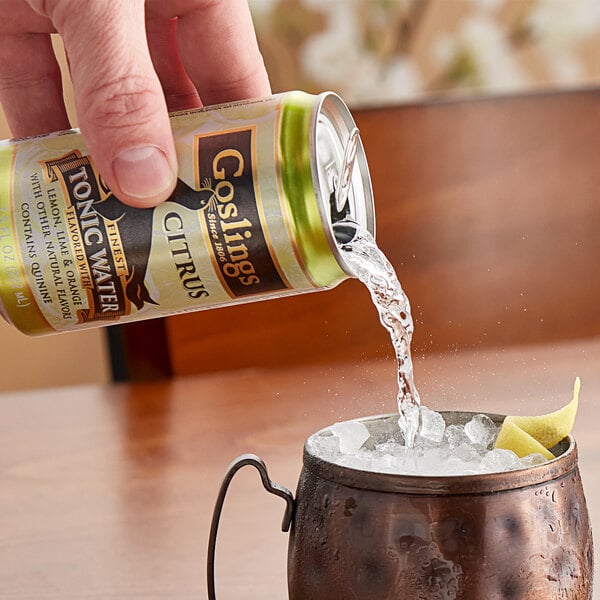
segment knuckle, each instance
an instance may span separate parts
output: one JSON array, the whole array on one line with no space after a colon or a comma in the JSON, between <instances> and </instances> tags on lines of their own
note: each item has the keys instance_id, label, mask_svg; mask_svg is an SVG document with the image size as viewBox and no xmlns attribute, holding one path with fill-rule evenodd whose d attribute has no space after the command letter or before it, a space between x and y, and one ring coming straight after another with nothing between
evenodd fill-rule
<instances>
[{"instance_id":1,"label":"knuckle","mask_svg":"<svg viewBox=\"0 0 600 600\"><path fill-rule=\"evenodd\" d=\"M22 39L18 40L0 37L0 88L5 90L20 89L29 89L50 84L54 85L59 81L61 76L59 66L54 62L41 58L37 61L25 63L23 60L19 60L18 49L21 43L27 43L28 34L10 37ZM17 47L13 44L17 41Z\"/></svg>"},{"instance_id":2,"label":"knuckle","mask_svg":"<svg viewBox=\"0 0 600 600\"><path fill-rule=\"evenodd\" d=\"M50 75L37 75L26 73L12 72L2 72L0 75L0 89L7 91L21 89L35 89L41 86L45 86L48 84L55 84L56 78Z\"/></svg>"},{"instance_id":3,"label":"knuckle","mask_svg":"<svg viewBox=\"0 0 600 600\"><path fill-rule=\"evenodd\" d=\"M165 2L165 0L146 0L146 5L148 6L151 13L156 14L172 16L181 16L188 15L192 13L205 14L218 9L223 8L229 10L231 4L231 0L171 0L171 2Z\"/></svg>"},{"instance_id":4,"label":"knuckle","mask_svg":"<svg viewBox=\"0 0 600 600\"><path fill-rule=\"evenodd\" d=\"M27 0L32 9L39 14L44 16L55 22L59 20L61 13L64 14L64 10L71 0Z\"/></svg>"},{"instance_id":5,"label":"knuckle","mask_svg":"<svg viewBox=\"0 0 600 600\"><path fill-rule=\"evenodd\" d=\"M177 111L197 107L199 100L197 92L165 92L165 98L169 111Z\"/></svg>"},{"instance_id":6,"label":"knuckle","mask_svg":"<svg viewBox=\"0 0 600 600\"><path fill-rule=\"evenodd\" d=\"M44 15L49 16L51 8L51 4L53 4L52 0L27 0L30 6L37 12Z\"/></svg>"},{"instance_id":7,"label":"knuckle","mask_svg":"<svg viewBox=\"0 0 600 600\"><path fill-rule=\"evenodd\" d=\"M34 11L47 17L53 19L58 12L72 8L83 4L82 0L27 0L27 2ZM93 0L88 0L89 2L93 2Z\"/></svg>"},{"instance_id":8,"label":"knuckle","mask_svg":"<svg viewBox=\"0 0 600 600\"><path fill-rule=\"evenodd\" d=\"M83 108L86 112L88 120L98 127L116 129L147 125L155 117L162 98L150 81L143 77L132 75L114 76L85 94L89 100Z\"/></svg>"},{"instance_id":9,"label":"knuckle","mask_svg":"<svg viewBox=\"0 0 600 600\"><path fill-rule=\"evenodd\" d=\"M222 6L226 4L223 0L193 0L187 4L191 5L190 6L191 10L197 9L206 10L210 10Z\"/></svg>"},{"instance_id":10,"label":"knuckle","mask_svg":"<svg viewBox=\"0 0 600 600\"><path fill-rule=\"evenodd\" d=\"M249 67L241 72L239 70L222 73L219 79L209 82L203 87L203 91L211 95L217 94L235 99L234 96L238 96L243 100L246 96L246 90L253 88L257 80L261 78L263 74L261 65L258 65Z\"/></svg>"}]
</instances>

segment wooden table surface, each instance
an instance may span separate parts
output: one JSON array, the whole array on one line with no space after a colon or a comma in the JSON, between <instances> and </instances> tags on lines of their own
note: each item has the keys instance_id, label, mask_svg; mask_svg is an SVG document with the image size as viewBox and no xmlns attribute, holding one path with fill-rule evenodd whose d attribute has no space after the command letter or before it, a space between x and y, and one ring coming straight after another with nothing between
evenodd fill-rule
<instances>
[{"instance_id":1,"label":"wooden table surface","mask_svg":"<svg viewBox=\"0 0 600 600\"><path fill-rule=\"evenodd\" d=\"M394 410L395 365L388 361L206 375L157 383L71 388L0 395L0 597L4 599L206 599L205 562L208 531L212 508L223 472L233 457L249 451L264 457L273 480L294 490L300 469L303 440L311 433L337 420ZM597 405L600 398L600 339L556 345L470 351L416 359L416 375L424 403L438 409L465 409L526 414L552 411L569 400L575 375L582 377L581 403L574 434L579 444L582 475L593 523L600 519L600 422ZM286 564L287 536L279 531L284 502L264 492L254 469L243 469L233 484L225 507L217 556L217 590L220 600L280 600L286 597ZM72 356L73 369L86 357Z\"/></svg>"}]
</instances>

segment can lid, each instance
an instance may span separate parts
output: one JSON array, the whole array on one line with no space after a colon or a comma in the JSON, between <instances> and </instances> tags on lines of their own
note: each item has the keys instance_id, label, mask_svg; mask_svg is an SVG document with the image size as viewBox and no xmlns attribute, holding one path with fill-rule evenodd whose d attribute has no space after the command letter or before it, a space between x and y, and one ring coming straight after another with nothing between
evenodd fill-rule
<instances>
[{"instance_id":1,"label":"can lid","mask_svg":"<svg viewBox=\"0 0 600 600\"><path fill-rule=\"evenodd\" d=\"M312 116L314 122L311 128L311 146L315 149L312 154L314 186L323 223L327 224L326 233L331 248L344 271L349 272L336 241L336 236L342 243L353 236L351 229L334 229L334 225L341 221L355 222L375 236L375 221L373 195L367 160L357 127L347 106L339 96L332 92L325 92L320 95Z\"/></svg>"}]
</instances>

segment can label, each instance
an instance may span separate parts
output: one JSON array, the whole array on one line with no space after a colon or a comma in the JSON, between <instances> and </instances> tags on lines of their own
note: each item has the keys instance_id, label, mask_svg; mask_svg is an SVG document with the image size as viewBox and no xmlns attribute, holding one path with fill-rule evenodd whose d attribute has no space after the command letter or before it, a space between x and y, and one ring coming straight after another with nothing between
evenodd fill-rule
<instances>
[{"instance_id":1,"label":"can label","mask_svg":"<svg viewBox=\"0 0 600 600\"><path fill-rule=\"evenodd\" d=\"M315 287L299 257L282 188L279 151L281 96L261 101L236 104L176 114L172 120L179 162L178 186L168 201L153 209L139 209L122 204L102 181L77 132L64 132L8 143L0 148L0 260L0 292L5 311L18 328L31 333L67 330L101 323L153 317Z\"/></svg>"},{"instance_id":2,"label":"can label","mask_svg":"<svg viewBox=\"0 0 600 600\"><path fill-rule=\"evenodd\" d=\"M197 136L198 184L209 191L210 199L202 212L203 224L208 232L213 256L223 284L232 297L240 297L256 293L257 290L266 292L288 288L268 250L268 245L261 223L253 178L252 140L255 135L255 128L245 128L232 132Z\"/></svg>"}]
</instances>

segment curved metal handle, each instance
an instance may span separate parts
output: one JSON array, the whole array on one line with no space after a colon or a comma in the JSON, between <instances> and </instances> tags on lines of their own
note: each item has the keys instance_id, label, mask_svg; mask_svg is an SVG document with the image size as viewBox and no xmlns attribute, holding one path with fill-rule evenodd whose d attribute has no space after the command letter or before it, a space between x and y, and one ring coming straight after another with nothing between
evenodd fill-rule
<instances>
[{"instance_id":1,"label":"curved metal handle","mask_svg":"<svg viewBox=\"0 0 600 600\"><path fill-rule=\"evenodd\" d=\"M284 499L286 503L282 524L282 531L287 532L291 525L295 506L293 495L287 488L277 485L270 480L265 464L258 456L251 454L246 454L238 457L229 465L218 494L212 518L207 558L207 579L209 600L216 600L214 571L216 543L219 523L224 501L230 484L237 471L247 465L252 465L258 470L265 490Z\"/></svg>"}]
</instances>

